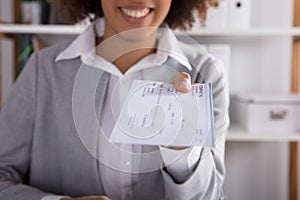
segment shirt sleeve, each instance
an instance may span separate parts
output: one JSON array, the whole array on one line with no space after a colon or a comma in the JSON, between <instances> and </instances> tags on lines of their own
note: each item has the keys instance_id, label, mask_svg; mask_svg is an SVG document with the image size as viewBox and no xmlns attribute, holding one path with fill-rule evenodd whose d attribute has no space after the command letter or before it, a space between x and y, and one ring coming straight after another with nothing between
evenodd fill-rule
<instances>
[{"instance_id":1,"label":"shirt sleeve","mask_svg":"<svg viewBox=\"0 0 300 200\"><path fill-rule=\"evenodd\" d=\"M183 182L188 179L193 172L196 165L200 157L201 149L201 147L192 147L182 150L175 150L163 147L160 147L160 151L167 171L173 178L177 183Z\"/></svg>"},{"instance_id":2,"label":"shirt sleeve","mask_svg":"<svg viewBox=\"0 0 300 200\"><path fill-rule=\"evenodd\" d=\"M214 117L215 147L203 147L201 150L200 157L195 167L193 172L188 179L180 183L176 182L172 176L162 168L161 170L164 179L165 193L166 199L179 200L190 199L209 200L224 199L223 186L225 171L224 159L226 135L229 124L229 117L228 113L229 103L229 96L227 80L223 65L220 61L210 56L203 57L199 56L195 56L195 60L191 60L192 64L199 70L195 76L192 76L192 82L203 83L212 83L213 107Z\"/></svg>"},{"instance_id":3,"label":"shirt sleeve","mask_svg":"<svg viewBox=\"0 0 300 200\"><path fill-rule=\"evenodd\" d=\"M48 194L36 188L23 184L23 178L29 170L32 138L34 124L36 105L36 99L37 61L36 54L33 54L27 64L23 71L18 78L11 91L7 99L4 103L0 115L0 183L0 199L24 199L39 200L44 196L48 195Z\"/></svg>"}]
</instances>

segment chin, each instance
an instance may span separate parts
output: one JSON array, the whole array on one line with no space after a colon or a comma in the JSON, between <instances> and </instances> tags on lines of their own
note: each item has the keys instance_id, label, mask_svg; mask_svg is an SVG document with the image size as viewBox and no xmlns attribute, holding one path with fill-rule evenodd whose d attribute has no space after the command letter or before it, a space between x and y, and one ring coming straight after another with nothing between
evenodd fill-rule
<instances>
[{"instance_id":1,"label":"chin","mask_svg":"<svg viewBox=\"0 0 300 200\"><path fill-rule=\"evenodd\" d=\"M123 38L127 40L134 41L140 41L152 39L152 37L155 37L158 28L154 27L145 27L141 28L134 28L128 29L119 33L118 35Z\"/></svg>"}]
</instances>

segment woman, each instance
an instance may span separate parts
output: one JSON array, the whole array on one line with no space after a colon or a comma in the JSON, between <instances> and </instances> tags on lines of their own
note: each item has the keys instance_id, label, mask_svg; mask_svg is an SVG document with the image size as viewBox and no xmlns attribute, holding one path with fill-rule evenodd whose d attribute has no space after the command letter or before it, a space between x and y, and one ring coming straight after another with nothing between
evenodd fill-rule
<instances>
[{"instance_id":1,"label":"woman","mask_svg":"<svg viewBox=\"0 0 300 200\"><path fill-rule=\"evenodd\" d=\"M67 199L190 199L221 199L224 176L224 157L225 133L228 126L228 94L222 65L213 57L204 53L194 46L178 40L167 27L176 28L189 28L193 21L193 11L197 10L203 20L208 7L217 4L214 0L173 1L169 0L80 0L76 1L56 0L57 4L74 20L79 20L93 13L96 17L88 28L73 41L53 46L33 55L14 86L10 96L3 108L0 118L0 199L28 199L32 200ZM203 147L168 147L112 144L107 141L106 135L111 133L117 116L132 82L137 79L154 80L174 83L178 91L187 92L191 91L191 82L202 83L211 82L213 86L214 116L217 139L215 148ZM89 117L89 113L94 113L97 118ZM158 27L165 27L161 31Z\"/></svg>"}]
</instances>

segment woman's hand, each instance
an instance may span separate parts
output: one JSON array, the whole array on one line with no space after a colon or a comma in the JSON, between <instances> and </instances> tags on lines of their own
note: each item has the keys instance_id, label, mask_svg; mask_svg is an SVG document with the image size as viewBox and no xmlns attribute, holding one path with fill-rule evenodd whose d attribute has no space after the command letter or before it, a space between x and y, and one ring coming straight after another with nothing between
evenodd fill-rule
<instances>
[{"instance_id":1,"label":"woman's hand","mask_svg":"<svg viewBox=\"0 0 300 200\"><path fill-rule=\"evenodd\" d=\"M60 200L112 200L108 198L109 197L103 196L85 196L87 197L72 198L63 198Z\"/></svg>"},{"instance_id":2,"label":"woman's hand","mask_svg":"<svg viewBox=\"0 0 300 200\"><path fill-rule=\"evenodd\" d=\"M190 92L192 88L191 83L191 78L189 74L185 72L182 72L177 75L171 78L170 83L174 84L177 91L185 93ZM183 150L188 148L190 147L179 147L178 147L169 146L164 148L167 148L175 150Z\"/></svg>"},{"instance_id":3,"label":"woman's hand","mask_svg":"<svg viewBox=\"0 0 300 200\"><path fill-rule=\"evenodd\" d=\"M191 78L189 74L185 72L182 72L177 75L171 78L170 82L175 85L176 90L178 90L180 92L185 92L183 93L190 92L192 87L191 86Z\"/></svg>"}]
</instances>

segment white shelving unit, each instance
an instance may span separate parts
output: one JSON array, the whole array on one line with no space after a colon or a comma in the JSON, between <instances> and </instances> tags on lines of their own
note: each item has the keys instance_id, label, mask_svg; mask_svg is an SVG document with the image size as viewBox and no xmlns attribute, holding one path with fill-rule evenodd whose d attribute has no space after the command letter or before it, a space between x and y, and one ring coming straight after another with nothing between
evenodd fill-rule
<instances>
[{"instance_id":1,"label":"white shelving unit","mask_svg":"<svg viewBox=\"0 0 300 200\"><path fill-rule=\"evenodd\" d=\"M288 28L284 29L275 28L271 28L267 29L259 29L237 30L195 30L183 32L192 36L201 36L222 37L273 37L271 36L277 37L286 36L295 37L300 36L300 28ZM85 26L75 25L36 25L14 24L2 24L0 27L0 33L9 33L18 34L22 33L37 34L43 34L64 35L75 35L81 33L85 28Z\"/></svg>"},{"instance_id":2,"label":"white shelving unit","mask_svg":"<svg viewBox=\"0 0 300 200\"><path fill-rule=\"evenodd\" d=\"M75 35L81 33L85 28L84 26L62 25L35 25L17 24L7 24L3 25L0 25L0 33L23 34L27 34L25 33L32 34L45 34L64 35Z\"/></svg>"},{"instance_id":3,"label":"white shelving unit","mask_svg":"<svg viewBox=\"0 0 300 200\"><path fill-rule=\"evenodd\" d=\"M285 36L292 36L290 37L296 36L300 36L300 28L292 28L282 29L274 28L270 28L268 29L258 29L238 30L198 30L188 31L187 34L193 36L200 36L225 37L269 37L276 36L274 37L280 36L278 37Z\"/></svg>"},{"instance_id":4,"label":"white shelving unit","mask_svg":"<svg viewBox=\"0 0 300 200\"><path fill-rule=\"evenodd\" d=\"M287 132L280 132L276 133L272 132L249 132L237 126L232 125L229 129L227 137L227 141L234 142L284 142L299 141L300 143L300 132L291 132L293 133Z\"/></svg>"}]
</instances>

